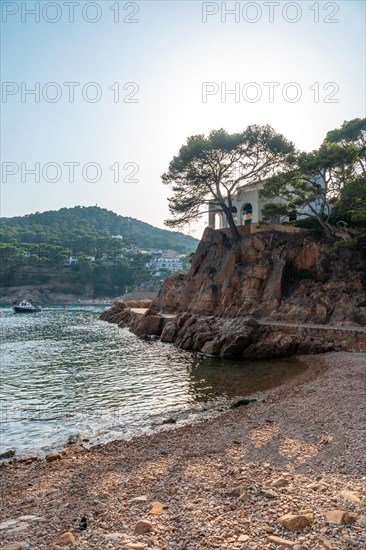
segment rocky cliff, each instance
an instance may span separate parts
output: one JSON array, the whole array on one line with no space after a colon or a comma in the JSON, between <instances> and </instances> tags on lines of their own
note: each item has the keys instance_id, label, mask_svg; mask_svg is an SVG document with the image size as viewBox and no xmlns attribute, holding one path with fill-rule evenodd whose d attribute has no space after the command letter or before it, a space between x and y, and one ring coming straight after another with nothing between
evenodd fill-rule
<instances>
[{"instance_id":1,"label":"rocky cliff","mask_svg":"<svg viewBox=\"0 0 366 550\"><path fill-rule=\"evenodd\" d=\"M239 245L234 245L227 230L216 230L206 229L193 260L191 269L187 276L179 274L165 280L162 295L153 302L153 310L165 313L188 312L200 315L212 315L220 317L252 316L263 319L326 324L366 324L366 247L352 248L337 246L313 236L307 231L286 232L277 230L248 233L247 228L242 226L242 238Z\"/></svg>"},{"instance_id":2,"label":"rocky cliff","mask_svg":"<svg viewBox=\"0 0 366 550\"><path fill-rule=\"evenodd\" d=\"M263 358L346 349L366 350L366 336L361 327L366 326L366 247L350 248L347 242L336 245L320 239L306 231L287 231L280 228L252 233L244 226L240 243L233 242L228 231L206 229L187 275L177 274L166 280L161 293L142 316L134 314L116 304L102 318L126 326L139 336L159 336L163 342L174 343L180 347L222 357ZM321 325L324 329L297 327L292 324L307 325ZM353 325L355 332L349 330ZM280 323L275 327L271 323Z\"/></svg>"}]
</instances>

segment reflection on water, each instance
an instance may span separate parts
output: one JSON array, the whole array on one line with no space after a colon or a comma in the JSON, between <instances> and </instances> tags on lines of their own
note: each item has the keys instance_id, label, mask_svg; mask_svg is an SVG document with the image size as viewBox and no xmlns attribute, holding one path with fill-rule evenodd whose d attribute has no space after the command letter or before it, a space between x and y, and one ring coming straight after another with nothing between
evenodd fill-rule
<instances>
[{"instance_id":1,"label":"reflection on water","mask_svg":"<svg viewBox=\"0 0 366 550\"><path fill-rule=\"evenodd\" d=\"M93 443L118 438L127 438L161 424L163 417L174 416L182 420L234 397L243 396L280 384L286 379L297 375L304 367L292 359L284 361L240 362L210 358L177 349L173 346L156 341L148 342L139 339L125 329L96 320L104 306L69 306L64 315L62 306L44 307L41 313L32 315L16 315L8 308L3 308L0 320L1 340L1 450L15 448L19 453L62 446L71 433L79 432L89 437Z\"/></svg>"}]
</instances>

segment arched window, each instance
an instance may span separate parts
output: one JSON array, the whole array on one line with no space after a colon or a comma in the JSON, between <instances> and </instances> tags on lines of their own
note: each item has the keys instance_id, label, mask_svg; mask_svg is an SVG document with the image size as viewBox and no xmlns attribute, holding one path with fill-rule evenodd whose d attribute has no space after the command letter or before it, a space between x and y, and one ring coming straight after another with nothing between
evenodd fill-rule
<instances>
[{"instance_id":1,"label":"arched window","mask_svg":"<svg viewBox=\"0 0 366 550\"><path fill-rule=\"evenodd\" d=\"M252 223L252 205L249 203L247 203L243 205L242 210L242 224L244 225L248 225Z\"/></svg>"},{"instance_id":2,"label":"arched window","mask_svg":"<svg viewBox=\"0 0 366 550\"><path fill-rule=\"evenodd\" d=\"M222 229L224 226L223 213L221 212L217 212L215 213L214 222L214 228L217 229Z\"/></svg>"}]
</instances>

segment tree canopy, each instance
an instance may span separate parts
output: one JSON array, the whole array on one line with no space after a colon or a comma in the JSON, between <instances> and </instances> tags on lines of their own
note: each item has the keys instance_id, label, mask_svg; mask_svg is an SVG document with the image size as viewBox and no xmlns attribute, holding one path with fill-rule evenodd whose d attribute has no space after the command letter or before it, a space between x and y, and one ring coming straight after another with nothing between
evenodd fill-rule
<instances>
[{"instance_id":1,"label":"tree canopy","mask_svg":"<svg viewBox=\"0 0 366 550\"><path fill-rule=\"evenodd\" d=\"M366 129L365 120L357 119L349 122L345 122L340 129L329 132L319 149L309 153L297 152L292 159L290 168L268 179L260 193L262 197L269 201L262 210L265 219L270 219L277 216L290 216L294 214L316 218L328 236L334 235L335 228L331 221L337 211L354 208L360 212L366 205L363 201L354 202L362 196L365 183L365 133Z\"/></svg>"},{"instance_id":2,"label":"tree canopy","mask_svg":"<svg viewBox=\"0 0 366 550\"><path fill-rule=\"evenodd\" d=\"M336 143L345 147L354 146L357 152L357 159L355 167L356 171L361 171L362 173L366 173L366 119L357 118L350 121L345 121L341 127L341 128L330 131L326 134L325 142L330 143Z\"/></svg>"},{"instance_id":3,"label":"tree canopy","mask_svg":"<svg viewBox=\"0 0 366 550\"><path fill-rule=\"evenodd\" d=\"M189 137L178 153L170 163L168 172L162 175L163 182L171 187L173 195L169 200L169 210L173 217L165 222L169 227L181 227L197 219L208 210L209 204L223 211L235 240L240 238L232 213L232 203L233 197L241 185L255 183L273 175L285 168L289 156L294 150L294 145L270 126L252 125L242 132L231 134L222 129L213 131L206 137L202 134Z\"/></svg>"},{"instance_id":4,"label":"tree canopy","mask_svg":"<svg viewBox=\"0 0 366 550\"><path fill-rule=\"evenodd\" d=\"M87 251L91 254L96 247L101 249L107 245L116 245L116 240L111 241L112 235L122 235L124 243L128 245L133 244L141 248L171 249L184 253L189 253L196 248L198 241L190 236L180 233L158 228L133 218L121 216L109 210L94 206L90 207L77 206L72 208L62 208L57 211L38 212L34 214L9 218L2 218L0 224L0 234L1 242L46 243Z\"/></svg>"}]
</instances>

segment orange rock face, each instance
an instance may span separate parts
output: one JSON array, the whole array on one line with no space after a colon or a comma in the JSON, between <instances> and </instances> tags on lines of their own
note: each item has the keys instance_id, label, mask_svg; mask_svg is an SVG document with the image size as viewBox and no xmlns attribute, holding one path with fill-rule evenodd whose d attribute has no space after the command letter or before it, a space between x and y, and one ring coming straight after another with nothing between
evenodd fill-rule
<instances>
[{"instance_id":1,"label":"orange rock face","mask_svg":"<svg viewBox=\"0 0 366 550\"><path fill-rule=\"evenodd\" d=\"M162 295L153 301L152 307L156 312L175 313L184 311L198 315L210 315L231 317L244 315L295 322L322 323L341 323L346 322L366 324L366 296L360 266L365 264L364 253L360 250L338 250L338 258L330 253L332 243L324 242L306 232L292 233L265 231L249 234L243 233L240 244L235 244L227 231L206 228L193 260L189 275L175 274L164 282Z\"/></svg>"},{"instance_id":2,"label":"orange rock face","mask_svg":"<svg viewBox=\"0 0 366 550\"><path fill-rule=\"evenodd\" d=\"M258 231L252 234L245 228L239 228L242 234L240 242L233 242L229 231L206 229L193 260L189 274L176 274L165 281L160 296L155 299L145 314L128 309L124 303L117 301L110 310L101 315L100 319L117 323L122 327L129 326L131 331L141 337L160 337L162 341L173 343L186 350L200 351L206 354L230 358L258 359L350 349L356 351L366 350L366 341L361 334L321 331L317 325L366 325L366 290L360 266L366 266L364 250L340 248L335 256L331 249L332 244L306 232ZM265 321L283 325L274 327ZM301 326L310 324L316 327Z\"/></svg>"}]
</instances>

